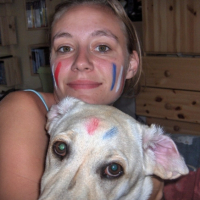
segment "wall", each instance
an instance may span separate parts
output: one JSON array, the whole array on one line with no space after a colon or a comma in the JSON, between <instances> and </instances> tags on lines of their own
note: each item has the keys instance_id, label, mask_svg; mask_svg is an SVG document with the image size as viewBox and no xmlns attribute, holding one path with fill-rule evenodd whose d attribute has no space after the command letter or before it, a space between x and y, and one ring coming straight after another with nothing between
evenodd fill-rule
<instances>
[{"instance_id":1,"label":"wall","mask_svg":"<svg viewBox=\"0 0 200 200\"><path fill-rule=\"evenodd\" d=\"M17 87L15 88L24 89L29 88L34 89L41 88L41 83L38 75L31 75L31 72L29 56L29 45L31 45L43 43L48 43L48 30L41 29L35 30L27 30L26 26L25 9L25 0L13 0L13 3L9 4L0 4L0 14L1 16L5 15L9 16L10 15L15 16L16 21L16 25L17 37L18 43L15 45L0 47L0 54L3 55L11 54L18 57L22 73L22 85L15 86ZM47 0L48 11L48 15L52 15L55 5L62 1L60 0L55 1ZM0 85L0 91L9 89L11 88L5 87Z\"/></svg>"}]
</instances>

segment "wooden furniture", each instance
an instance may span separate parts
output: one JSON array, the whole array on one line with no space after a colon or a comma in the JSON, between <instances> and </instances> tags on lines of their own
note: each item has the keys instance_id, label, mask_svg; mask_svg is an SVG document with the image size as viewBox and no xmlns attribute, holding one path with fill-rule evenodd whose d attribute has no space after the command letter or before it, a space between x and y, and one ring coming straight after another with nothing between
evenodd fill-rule
<instances>
[{"instance_id":1,"label":"wooden furniture","mask_svg":"<svg viewBox=\"0 0 200 200\"><path fill-rule=\"evenodd\" d=\"M47 9L46 0L25 0L25 9L26 23L28 30L32 30L48 28L48 23L49 25L47 14Z\"/></svg>"},{"instance_id":2,"label":"wooden furniture","mask_svg":"<svg viewBox=\"0 0 200 200\"><path fill-rule=\"evenodd\" d=\"M46 37L43 43L35 43L33 40L28 46L29 57L30 63L31 75L34 76L38 76L38 69L42 66L50 66L49 59L50 61L49 40L48 30L50 27L50 18L54 12L55 8L57 4L62 2L62 0L53 1L49 0L24 0L24 6L27 30L30 32L41 32L41 37L45 37L43 35L46 34L45 36Z\"/></svg>"},{"instance_id":3,"label":"wooden furniture","mask_svg":"<svg viewBox=\"0 0 200 200\"><path fill-rule=\"evenodd\" d=\"M200 19L200 1L196 0L142 0L143 27L143 32L144 48L146 53L168 53L166 54L173 53L196 54L200 54L200 44L199 46L200 38L200 25L199 27Z\"/></svg>"},{"instance_id":4,"label":"wooden furniture","mask_svg":"<svg viewBox=\"0 0 200 200\"><path fill-rule=\"evenodd\" d=\"M4 69L5 74L3 75L5 78L5 86L9 87L12 86L18 85L21 84L22 79L21 78L21 72L18 62L18 58L16 57L10 57L8 58L0 58L0 62L3 63Z\"/></svg>"},{"instance_id":5,"label":"wooden furniture","mask_svg":"<svg viewBox=\"0 0 200 200\"><path fill-rule=\"evenodd\" d=\"M14 16L1 16L0 19L0 33L1 37L0 41L0 45L4 46L6 45L17 44L16 31L15 20Z\"/></svg>"},{"instance_id":6,"label":"wooden furniture","mask_svg":"<svg viewBox=\"0 0 200 200\"><path fill-rule=\"evenodd\" d=\"M49 45L47 44L36 44L32 45L29 45L29 55L31 70L31 74L34 75L38 75L38 69L42 66L49 66L50 68L50 54Z\"/></svg>"},{"instance_id":7,"label":"wooden furniture","mask_svg":"<svg viewBox=\"0 0 200 200\"><path fill-rule=\"evenodd\" d=\"M139 115L146 116L147 124L156 123L164 127L165 131L172 133L178 133L200 135L200 55L200 40L200 14L199 16L200 1L192 0L142 0L143 18L143 33L144 47L143 66L144 72L141 83L142 87L141 93L136 97L136 114Z\"/></svg>"},{"instance_id":8,"label":"wooden furniture","mask_svg":"<svg viewBox=\"0 0 200 200\"><path fill-rule=\"evenodd\" d=\"M0 84L8 87L12 87L21 84L21 72L18 61L18 58L9 54L8 55L0 54ZM9 45L12 45L17 44L16 29L15 21L15 17L6 15L4 16L0 16L0 45L3 48ZM12 3L12 1L10 0L1 0L0 2L0 6L5 6L6 3Z\"/></svg>"}]
</instances>

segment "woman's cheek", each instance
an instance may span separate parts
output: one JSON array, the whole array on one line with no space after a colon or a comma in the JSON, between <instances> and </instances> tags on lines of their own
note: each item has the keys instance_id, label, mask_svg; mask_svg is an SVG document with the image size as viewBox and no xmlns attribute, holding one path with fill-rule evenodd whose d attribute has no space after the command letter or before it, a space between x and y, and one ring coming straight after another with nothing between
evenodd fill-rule
<instances>
[{"instance_id":1,"label":"woman's cheek","mask_svg":"<svg viewBox=\"0 0 200 200\"><path fill-rule=\"evenodd\" d=\"M120 90L120 94L121 93L124 87L124 68L125 67L121 66L120 71L118 77L116 88L116 92L117 94Z\"/></svg>"},{"instance_id":2,"label":"woman's cheek","mask_svg":"<svg viewBox=\"0 0 200 200\"><path fill-rule=\"evenodd\" d=\"M58 62L53 64L52 67L52 72L54 84L55 89L59 88L60 75L62 72L62 75L64 71L63 70L67 69L69 67L69 63L68 63L64 61L60 61Z\"/></svg>"},{"instance_id":3,"label":"woman's cheek","mask_svg":"<svg viewBox=\"0 0 200 200\"><path fill-rule=\"evenodd\" d=\"M111 90L110 88L111 92L114 88L116 83L116 72L117 74L116 70L117 72L116 66L117 65L113 63L112 66L112 79Z\"/></svg>"},{"instance_id":4,"label":"woman's cheek","mask_svg":"<svg viewBox=\"0 0 200 200\"><path fill-rule=\"evenodd\" d=\"M121 93L123 89L124 85L124 68L122 65L119 71L119 73L117 76L117 68L116 64L113 63L112 66L112 76L111 89L109 90L116 92L116 93L120 92Z\"/></svg>"},{"instance_id":5,"label":"woman's cheek","mask_svg":"<svg viewBox=\"0 0 200 200\"><path fill-rule=\"evenodd\" d=\"M54 84L54 88L57 89L59 86L58 78L59 78L60 71L62 66L61 62L57 62L59 63L53 63L51 69L52 67L52 72Z\"/></svg>"}]
</instances>

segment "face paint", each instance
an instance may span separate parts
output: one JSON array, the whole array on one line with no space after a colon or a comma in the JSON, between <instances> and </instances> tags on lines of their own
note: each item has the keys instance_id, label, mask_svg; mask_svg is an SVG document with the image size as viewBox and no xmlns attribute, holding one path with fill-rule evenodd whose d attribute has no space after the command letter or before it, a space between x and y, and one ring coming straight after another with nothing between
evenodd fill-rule
<instances>
[{"instance_id":1,"label":"face paint","mask_svg":"<svg viewBox=\"0 0 200 200\"><path fill-rule=\"evenodd\" d=\"M55 66L53 64L52 69L52 73L54 85L55 89L57 89L57 84L56 83L54 74Z\"/></svg>"},{"instance_id":2,"label":"face paint","mask_svg":"<svg viewBox=\"0 0 200 200\"><path fill-rule=\"evenodd\" d=\"M95 130L98 128L99 123L99 119L95 118L92 118L86 125L87 131L89 135L93 135Z\"/></svg>"},{"instance_id":3,"label":"face paint","mask_svg":"<svg viewBox=\"0 0 200 200\"><path fill-rule=\"evenodd\" d=\"M113 78L111 87L111 91L112 91L115 85L116 77L116 66L113 62L113 66L112 70L113 74Z\"/></svg>"},{"instance_id":4,"label":"face paint","mask_svg":"<svg viewBox=\"0 0 200 200\"><path fill-rule=\"evenodd\" d=\"M112 128L106 132L103 136L103 139L110 139L111 138L118 133L118 128L116 127L114 127Z\"/></svg>"},{"instance_id":5,"label":"face paint","mask_svg":"<svg viewBox=\"0 0 200 200\"><path fill-rule=\"evenodd\" d=\"M61 65L62 67L61 62L59 62L56 68L54 73L55 81L58 87L58 78L60 71Z\"/></svg>"},{"instance_id":6,"label":"face paint","mask_svg":"<svg viewBox=\"0 0 200 200\"><path fill-rule=\"evenodd\" d=\"M121 66L120 73L118 79L117 85L116 87L116 91L117 93L120 88L122 81L123 70L123 66Z\"/></svg>"}]
</instances>

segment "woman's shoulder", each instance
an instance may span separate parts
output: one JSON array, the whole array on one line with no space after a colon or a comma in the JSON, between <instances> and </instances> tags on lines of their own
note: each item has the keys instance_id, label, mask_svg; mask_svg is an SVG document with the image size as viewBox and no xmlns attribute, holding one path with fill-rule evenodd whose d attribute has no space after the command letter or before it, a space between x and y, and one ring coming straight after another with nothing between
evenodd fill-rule
<instances>
[{"instance_id":1,"label":"woman's shoulder","mask_svg":"<svg viewBox=\"0 0 200 200\"><path fill-rule=\"evenodd\" d=\"M46 114L47 110L46 111L45 104L46 104L49 109L55 102L53 94L49 93L43 93L28 91L16 91L8 94L0 103L1 110L2 109L7 109L11 110L15 109L20 110L21 108L22 112L24 110L28 111L33 110L31 109L37 110L45 114Z\"/></svg>"},{"instance_id":2,"label":"woman's shoulder","mask_svg":"<svg viewBox=\"0 0 200 200\"><path fill-rule=\"evenodd\" d=\"M0 177L2 177L0 183L5 189L7 184L9 187L6 194L0 186L0 197L4 196L4 199L36 199L39 191L38 187L44 167L45 157L48 144L48 137L45 130L46 120L46 115L47 111L43 103L35 93L23 91L10 92L0 103L0 143L1 149L0 153L1 161ZM52 98L49 95L41 94L45 98ZM18 189L16 188L24 188L24 190Z\"/></svg>"}]
</instances>

